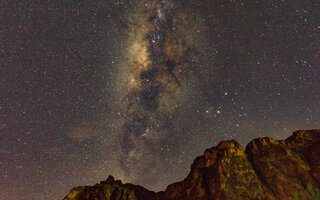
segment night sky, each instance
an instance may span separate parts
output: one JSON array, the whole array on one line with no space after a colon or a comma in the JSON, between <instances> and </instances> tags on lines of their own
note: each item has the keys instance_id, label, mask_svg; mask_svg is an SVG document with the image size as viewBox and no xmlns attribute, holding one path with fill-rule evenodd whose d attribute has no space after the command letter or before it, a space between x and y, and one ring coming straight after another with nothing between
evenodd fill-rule
<instances>
[{"instance_id":1,"label":"night sky","mask_svg":"<svg viewBox=\"0 0 320 200\"><path fill-rule=\"evenodd\" d=\"M235 139L244 146L253 138L264 136L285 139L293 130L320 128L320 2L309 0L252 1L236 0L188 0L74 1L5 1L0 2L0 193L0 200L62 200L72 187L96 183L107 178L110 173L117 179L141 185L153 191L165 190L166 185L186 177L194 158L222 140Z\"/></svg>"}]
</instances>

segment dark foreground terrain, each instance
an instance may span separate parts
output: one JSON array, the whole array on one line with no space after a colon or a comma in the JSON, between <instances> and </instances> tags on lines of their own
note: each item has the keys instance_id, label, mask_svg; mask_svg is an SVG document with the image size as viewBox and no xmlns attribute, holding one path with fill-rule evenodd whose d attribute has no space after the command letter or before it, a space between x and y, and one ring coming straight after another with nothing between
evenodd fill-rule
<instances>
[{"instance_id":1,"label":"dark foreground terrain","mask_svg":"<svg viewBox=\"0 0 320 200\"><path fill-rule=\"evenodd\" d=\"M121 180L116 180L110 175L107 180L93 186L81 186L72 189L63 200L210 200L222 200L226 199L235 200L287 200L298 191L304 191L309 184L319 188L320 184L320 130L301 130L293 133L293 135L286 139L277 141L267 137L254 139L246 146L245 150L234 140L220 142L217 146L206 150L202 156L197 157L191 167L190 173L183 181L171 184L167 187L165 191L156 193L139 186L131 184L122 184ZM303 192L301 199L309 199Z\"/></svg>"}]
</instances>

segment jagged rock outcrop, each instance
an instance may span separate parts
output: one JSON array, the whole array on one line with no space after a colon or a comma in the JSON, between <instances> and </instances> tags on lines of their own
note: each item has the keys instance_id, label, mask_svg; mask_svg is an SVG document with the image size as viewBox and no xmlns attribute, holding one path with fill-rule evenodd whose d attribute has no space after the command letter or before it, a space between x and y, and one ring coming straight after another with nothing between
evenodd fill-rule
<instances>
[{"instance_id":1,"label":"jagged rock outcrop","mask_svg":"<svg viewBox=\"0 0 320 200\"><path fill-rule=\"evenodd\" d=\"M272 200L275 199L272 193L270 193L266 187L261 183L258 177L255 173L251 165L248 161L247 156L242 148L234 139L230 141L224 141L219 143L217 147L214 147L205 151L204 155L197 158L194 162L191 168L191 171L187 178L181 182L169 185L163 195L159 195L161 199L181 200L179 199L197 200L224 199L262 199L260 200L268 199Z\"/></svg>"},{"instance_id":2,"label":"jagged rock outcrop","mask_svg":"<svg viewBox=\"0 0 320 200\"><path fill-rule=\"evenodd\" d=\"M310 130L306 131L295 131L292 136L284 140L277 141L267 137L255 139L248 144L245 150L234 140L220 142L217 146L206 150L203 156L197 157L191 167L191 171L185 180L169 185L165 191L156 193L147 190L140 186L129 184L123 184L110 176L107 180L93 186L85 186L77 187L71 190L64 200L89 200L93 199L104 200L129 200L133 199L142 200L222 200L226 199L235 200L286 200L297 191L303 191L309 183L319 188L320 184L320 130Z\"/></svg>"},{"instance_id":3,"label":"jagged rock outcrop","mask_svg":"<svg viewBox=\"0 0 320 200\"><path fill-rule=\"evenodd\" d=\"M83 186L77 187L72 189L69 193L63 200L147 200L151 199L155 196L155 192L152 192L140 186L135 185L131 184L124 184L119 180L115 180L113 176L109 176L106 181L102 181L94 186Z\"/></svg>"}]
</instances>

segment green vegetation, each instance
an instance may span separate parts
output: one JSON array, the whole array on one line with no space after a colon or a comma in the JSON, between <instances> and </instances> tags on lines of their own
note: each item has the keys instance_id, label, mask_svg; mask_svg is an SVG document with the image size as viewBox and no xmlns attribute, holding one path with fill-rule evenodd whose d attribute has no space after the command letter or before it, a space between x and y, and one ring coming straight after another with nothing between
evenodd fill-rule
<instances>
[{"instance_id":1,"label":"green vegetation","mask_svg":"<svg viewBox=\"0 0 320 200\"><path fill-rule=\"evenodd\" d=\"M294 196L291 198L288 199L290 200L301 200L304 198L301 196L305 196L309 199L307 200L320 200L320 189L310 184L308 184L307 188L302 195L300 192L296 192Z\"/></svg>"}]
</instances>

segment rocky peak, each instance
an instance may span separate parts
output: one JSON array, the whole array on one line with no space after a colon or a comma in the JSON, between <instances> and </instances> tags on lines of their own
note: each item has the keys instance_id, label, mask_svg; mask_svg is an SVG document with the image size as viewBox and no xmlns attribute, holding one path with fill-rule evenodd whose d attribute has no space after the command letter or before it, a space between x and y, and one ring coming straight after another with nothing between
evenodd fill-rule
<instances>
[{"instance_id":1,"label":"rocky peak","mask_svg":"<svg viewBox=\"0 0 320 200\"><path fill-rule=\"evenodd\" d=\"M113 176L109 175L106 181L101 181L100 184L107 185L107 184L114 185L112 184L118 185L122 185L122 181L120 180L115 180Z\"/></svg>"}]
</instances>

